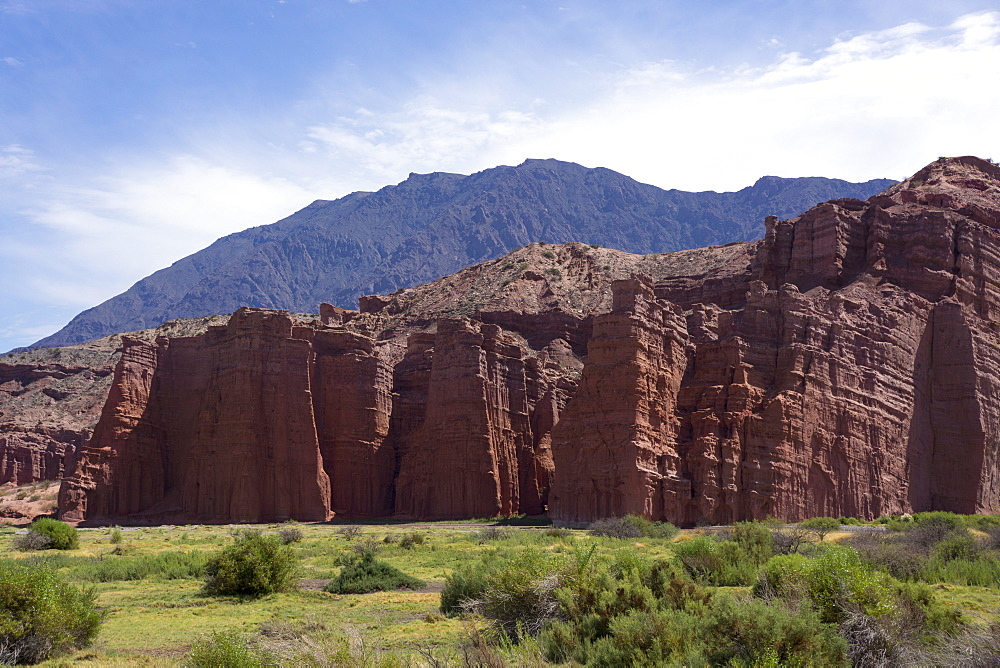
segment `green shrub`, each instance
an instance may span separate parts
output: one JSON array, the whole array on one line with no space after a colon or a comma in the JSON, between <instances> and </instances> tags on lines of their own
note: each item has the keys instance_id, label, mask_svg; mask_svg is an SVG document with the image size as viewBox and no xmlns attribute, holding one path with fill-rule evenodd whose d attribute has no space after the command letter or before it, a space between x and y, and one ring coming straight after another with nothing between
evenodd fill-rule
<instances>
[{"instance_id":1,"label":"green shrub","mask_svg":"<svg viewBox=\"0 0 1000 668\"><path fill-rule=\"evenodd\" d=\"M50 518L38 518L29 527L29 533L33 531L50 539L50 545L51 549L68 550L77 549L79 545L78 531L75 528L64 522Z\"/></svg>"},{"instance_id":2,"label":"green shrub","mask_svg":"<svg viewBox=\"0 0 1000 668\"><path fill-rule=\"evenodd\" d=\"M761 545L745 547L746 544L728 540L716 540L706 535L673 545L674 552L689 574L702 583L720 586L750 586L756 581L759 569L767 553Z\"/></svg>"},{"instance_id":3,"label":"green shrub","mask_svg":"<svg viewBox=\"0 0 1000 668\"><path fill-rule=\"evenodd\" d=\"M652 521L644 517L636 515L628 515L623 518L624 523L630 524L638 528L641 532L643 537L669 540L676 536L679 531L677 527L670 523L666 522Z\"/></svg>"},{"instance_id":4,"label":"green shrub","mask_svg":"<svg viewBox=\"0 0 1000 668\"><path fill-rule=\"evenodd\" d=\"M960 533L956 532L946 537L933 546L932 551L932 557L937 560L944 561L950 561L959 559L970 560L974 559L979 552L977 542L967 531Z\"/></svg>"},{"instance_id":5,"label":"green shrub","mask_svg":"<svg viewBox=\"0 0 1000 668\"><path fill-rule=\"evenodd\" d=\"M564 572L565 584L555 591L561 609L539 635L539 644L548 660L601 666L642 665L843 665L845 646L833 626L822 624L813 612L791 613L781 606L770 607L761 601L746 603L715 595L686 579L684 572L668 561L650 562L622 552L613 561L591 561L583 576L574 578Z\"/></svg>"},{"instance_id":6,"label":"green shrub","mask_svg":"<svg viewBox=\"0 0 1000 668\"><path fill-rule=\"evenodd\" d=\"M478 599L479 604L475 609L492 622L503 635L516 641L523 634L535 635L540 632L543 624L551 618L559 608L553 592L560 583L559 568L560 561L549 553L534 549L525 549L516 553L516 560L510 560L502 567L492 569L486 576L486 586Z\"/></svg>"},{"instance_id":7,"label":"green shrub","mask_svg":"<svg viewBox=\"0 0 1000 668\"><path fill-rule=\"evenodd\" d=\"M550 251L544 251L543 253L542 251L542 256L548 259L554 259L556 256L554 252Z\"/></svg>"},{"instance_id":8,"label":"green shrub","mask_svg":"<svg viewBox=\"0 0 1000 668\"><path fill-rule=\"evenodd\" d=\"M0 562L0 664L36 663L56 654L89 645L98 632L102 617L94 605L96 595L93 591L80 589L63 581L54 571L43 567L24 565L4 560Z\"/></svg>"},{"instance_id":9,"label":"green shrub","mask_svg":"<svg viewBox=\"0 0 1000 668\"><path fill-rule=\"evenodd\" d=\"M74 576L80 579L96 582L133 581L149 579L171 580L180 579L199 579L205 576L207 564L209 560L208 555L198 552L169 551L146 556L110 558L92 562L74 569Z\"/></svg>"},{"instance_id":10,"label":"green shrub","mask_svg":"<svg viewBox=\"0 0 1000 668\"><path fill-rule=\"evenodd\" d=\"M374 559L373 551L362 554L345 553L341 558L341 570L338 576L326 585L324 591L331 593L348 594L360 594L378 591L390 591L398 589L418 589L424 586L424 582L400 571L389 564Z\"/></svg>"},{"instance_id":11,"label":"green shrub","mask_svg":"<svg viewBox=\"0 0 1000 668\"><path fill-rule=\"evenodd\" d=\"M412 549L425 543L427 537L424 533L418 532L411 532L404 535L399 541L399 545L404 549Z\"/></svg>"},{"instance_id":12,"label":"green shrub","mask_svg":"<svg viewBox=\"0 0 1000 668\"><path fill-rule=\"evenodd\" d=\"M109 539L112 544L118 544L122 543L124 539L123 534L121 528L116 526L112 526L109 530Z\"/></svg>"},{"instance_id":13,"label":"green shrub","mask_svg":"<svg viewBox=\"0 0 1000 668\"><path fill-rule=\"evenodd\" d=\"M298 571L298 558L289 546L282 543L277 535L266 535L252 531L242 531L234 534L234 542L216 556L210 559L205 569L208 577L205 587L206 593L224 595L259 596L281 591L286 591L295 588Z\"/></svg>"},{"instance_id":14,"label":"green shrub","mask_svg":"<svg viewBox=\"0 0 1000 668\"><path fill-rule=\"evenodd\" d=\"M801 554L775 555L762 567L757 581L753 586L752 592L756 597L768 599L774 597L780 598L790 602L796 602L808 597L809 583L807 574L810 566L810 560Z\"/></svg>"},{"instance_id":15,"label":"green shrub","mask_svg":"<svg viewBox=\"0 0 1000 668\"><path fill-rule=\"evenodd\" d=\"M253 668L276 665L275 658L263 649L253 647L244 635L236 631L224 631L215 633L210 637L197 642L193 645L185 661L185 665L194 668Z\"/></svg>"},{"instance_id":16,"label":"green shrub","mask_svg":"<svg viewBox=\"0 0 1000 668\"><path fill-rule=\"evenodd\" d=\"M487 586L487 576L491 568L486 564L497 564L500 559L494 559L479 561L473 561L462 564L445 578L445 584L441 594L440 611L447 615L455 615L465 611L465 604L480 599Z\"/></svg>"},{"instance_id":17,"label":"green shrub","mask_svg":"<svg viewBox=\"0 0 1000 668\"><path fill-rule=\"evenodd\" d=\"M562 527L551 526L544 529L544 535L549 537L558 538L567 538L573 535L570 529Z\"/></svg>"},{"instance_id":18,"label":"green shrub","mask_svg":"<svg viewBox=\"0 0 1000 668\"><path fill-rule=\"evenodd\" d=\"M772 531L765 523L749 521L750 522L738 522L733 526L732 533L733 540L740 546L745 553L747 558L759 566L764 563L774 555L774 536Z\"/></svg>"},{"instance_id":19,"label":"green shrub","mask_svg":"<svg viewBox=\"0 0 1000 668\"><path fill-rule=\"evenodd\" d=\"M862 561L857 551L847 547L829 547L816 558L809 561L806 576L808 582L809 594L823 621L836 622L842 620L846 609L855 609L867 615L876 617L889 614L893 610L892 581L889 576L870 567Z\"/></svg>"}]
</instances>

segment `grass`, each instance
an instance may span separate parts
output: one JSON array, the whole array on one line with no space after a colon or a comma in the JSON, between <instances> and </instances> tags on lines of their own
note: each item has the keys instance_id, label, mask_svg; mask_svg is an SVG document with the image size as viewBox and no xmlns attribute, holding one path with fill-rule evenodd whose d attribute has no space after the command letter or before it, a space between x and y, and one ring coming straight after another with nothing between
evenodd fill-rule
<instances>
[{"instance_id":1,"label":"grass","mask_svg":"<svg viewBox=\"0 0 1000 668\"><path fill-rule=\"evenodd\" d=\"M94 646L49 665L114 665L179 666L191 646L216 632L233 631L258 636L262 625L279 623L301 626L320 620L333 631L360 638L375 651L392 651L423 665L418 649L431 648L453 651L468 632L468 621L440 617L440 589L448 575L461 564L499 548L529 547L559 555L595 545L596 554L610 557L619 552L639 551L648 559L672 556L674 541L688 539L697 531L685 531L676 539L645 538L621 539L589 536L586 531L546 532L546 525L534 520L532 525L510 527L508 536L480 542L478 535L487 523L480 521L436 523L359 523L360 533L349 541L339 533L343 524L297 523L303 538L289 547L301 557L302 576L312 587L251 600L203 595L203 581L182 555L196 553L206 559L232 542L231 526L173 526L142 528L122 527L119 534L108 528L80 530L80 548L68 554L51 550L30 553L9 551L13 534L0 534L0 553L13 558L44 560L72 582L94 586L98 603L108 614ZM324 593L321 585L340 574L340 555L353 552L360 544L377 546L377 559L429 584L421 591L400 590L358 595ZM933 585L945 600L968 611L969 617L984 624L1000 611L1000 590L948 584ZM402 547L403 538L417 531L425 536L423 543ZM289 525L275 524L255 527L267 533L276 533ZM140 571L144 579L122 579L134 569ZM114 556L113 550L127 545L126 556Z\"/></svg>"}]
</instances>

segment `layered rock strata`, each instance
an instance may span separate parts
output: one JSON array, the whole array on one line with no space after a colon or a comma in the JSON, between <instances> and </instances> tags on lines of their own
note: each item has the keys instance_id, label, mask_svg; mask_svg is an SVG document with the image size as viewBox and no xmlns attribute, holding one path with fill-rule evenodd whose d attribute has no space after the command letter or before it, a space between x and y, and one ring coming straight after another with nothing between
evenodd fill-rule
<instances>
[{"instance_id":1,"label":"layered rock strata","mask_svg":"<svg viewBox=\"0 0 1000 668\"><path fill-rule=\"evenodd\" d=\"M549 511L554 519L572 524L630 512L679 523L722 522L773 516L795 519L817 515L874 517L882 514L935 509L967 513L1000 511L1000 422L997 305L1000 270L1000 169L984 160L968 158L940 161L870 201L840 200L823 204L792 221L767 220L767 235L755 260L743 305L735 309L730 298L715 304L687 304L686 320L677 317L675 304L656 297L654 288L639 281L624 287L612 314L597 318L580 387L552 435L556 472ZM660 297L670 297L671 286L663 287Z\"/></svg>"},{"instance_id":2,"label":"layered rock strata","mask_svg":"<svg viewBox=\"0 0 1000 668\"><path fill-rule=\"evenodd\" d=\"M942 159L872 199L829 201L790 221L768 218L763 241L653 256L637 256L580 245L535 245L412 290L362 299L358 312L322 306L320 320L302 321L279 311L244 309L203 337L163 338L153 344L127 340L101 420L60 495L63 517L93 521L261 521L386 516L435 519L542 512L568 525L628 512L685 525L777 516L793 520L815 515L870 517L912 511L1000 512L1000 168L976 158Z\"/></svg>"}]
</instances>

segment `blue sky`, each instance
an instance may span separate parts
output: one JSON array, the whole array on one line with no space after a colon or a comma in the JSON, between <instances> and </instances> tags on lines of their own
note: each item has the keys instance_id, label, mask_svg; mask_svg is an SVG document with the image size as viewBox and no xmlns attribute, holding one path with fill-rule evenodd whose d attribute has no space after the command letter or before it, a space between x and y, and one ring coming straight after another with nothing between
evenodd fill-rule
<instances>
[{"instance_id":1,"label":"blue sky","mask_svg":"<svg viewBox=\"0 0 1000 668\"><path fill-rule=\"evenodd\" d=\"M466 173L530 158L555 158L614 169L665 189L736 190L763 176L826 176L857 180L904 177L942 154L1000 158L1000 2L838 1L685 2L328 0L0 0L0 351L31 342L58 329L78 312L119 293L141 278L235 230L276 221L311 202L398 182L410 172L448 171Z\"/></svg>"}]
</instances>

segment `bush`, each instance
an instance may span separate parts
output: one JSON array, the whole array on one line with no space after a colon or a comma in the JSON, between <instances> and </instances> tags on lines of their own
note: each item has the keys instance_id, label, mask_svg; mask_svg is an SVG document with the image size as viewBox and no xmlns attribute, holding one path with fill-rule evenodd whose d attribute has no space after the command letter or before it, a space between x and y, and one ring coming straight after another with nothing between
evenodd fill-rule
<instances>
[{"instance_id":1,"label":"bush","mask_svg":"<svg viewBox=\"0 0 1000 668\"><path fill-rule=\"evenodd\" d=\"M863 563L857 551L846 547L831 547L814 559L810 560L806 572L809 594L823 621L836 622L843 620L845 610L857 610L867 615L878 617L890 613L894 603L891 588L892 581L889 576Z\"/></svg>"},{"instance_id":2,"label":"bush","mask_svg":"<svg viewBox=\"0 0 1000 668\"><path fill-rule=\"evenodd\" d=\"M543 531L545 536L556 538L567 538L573 535L571 529L560 527L552 526L547 528Z\"/></svg>"},{"instance_id":3,"label":"bush","mask_svg":"<svg viewBox=\"0 0 1000 668\"><path fill-rule=\"evenodd\" d=\"M97 634L102 617L94 605L96 595L93 591L80 589L63 581L54 571L43 567L22 565L9 561L0 561L0 664L37 663L53 655L89 645Z\"/></svg>"},{"instance_id":4,"label":"bush","mask_svg":"<svg viewBox=\"0 0 1000 668\"><path fill-rule=\"evenodd\" d=\"M408 549L412 549L417 546L422 545L426 540L426 535L420 532L412 532L404 535L399 541L400 548Z\"/></svg>"},{"instance_id":5,"label":"bush","mask_svg":"<svg viewBox=\"0 0 1000 668\"><path fill-rule=\"evenodd\" d=\"M766 559L766 552L761 545L751 546L734 541L726 540L719 541L707 536L702 536L672 546L675 554L690 575L701 582L718 586L750 586L756 581L762 557Z\"/></svg>"},{"instance_id":6,"label":"bush","mask_svg":"<svg viewBox=\"0 0 1000 668\"><path fill-rule=\"evenodd\" d=\"M206 567L207 579L205 593L223 595L259 596L289 590L295 588L298 571L298 558L289 546L282 543L277 535L266 535L252 531L242 531L234 534L234 543L225 548L220 554L210 559Z\"/></svg>"},{"instance_id":7,"label":"bush","mask_svg":"<svg viewBox=\"0 0 1000 668\"><path fill-rule=\"evenodd\" d=\"M474 562L467 562L461 565L450 574L446 576L444 587L441 594L440 611L447 615L454 615L462 613L470 602L477 600L481 597L487 586L487 576L491 568L485 564L497 564L499 560L494 557L491 561Z\"/></svg>"},{"instance_id":8,"label":"bush","mask_svg":"<svg viewBox=\"0 0 1000 668\"><path fill-rule=\"evenodd\" d=\"M29 533L35 532L49 538L51 542L49 547L53 549L66 550L77 549L79 545L78 531L75 528L64 522L50 518L38 518L29 527Z\"/></svg>"},{"instance_id":9,"label":"bush","mask_svg":"<svg viewBox=\"0 0 1000 668\"><path fill-rule=\"evenodd\" d=\"M337 533L342 537L349 542L360 536L362 533L361 527L354 525L348 525L339 529Z\"/></svg>"},{"instance_id":10,"label":"bush","mask_svg":"<svg viewBox=\"0 0 1000 668\"><path fill-rule=\"evenodd\" d=\"M11 545L13 549L21 551L37 551L49 549L53 541L49 537L36 531L28 529L27 533L15 536L11 541Z\"/></svg>"},{"instance_id":11,"label":"bush","mask_svg":"<svg viewBox=\"0 0 1000 668\"><path fill-rule=\"evenodd\" d=\"M346 594L359 594L377 591L392 591L398 589L418 589L424 586L424 582L406 574L386 563L374 559L374 553L368 552L360 555L345 553L341 558L341 570L338 576L326 585L324 591L331 593Z\"/></svg>"},{"instance_id":12,"label":"bush","mask_svg":"<svg viewBox=\"0 0 1000 668\"><path fill-rule=\"evenodd\" d=\"M628 515L623 518L624 521L633 525L640 529L643 537L669 540L676 536L679 531L677 527L670 523L666 522L652 521L644 517L635 515Z\"/></svg>"},{"instance_id":13,"label":"bush","mask_svg":"<svg viewBox=\"0 0 1000 668\"><path fill-rule=\"evenodd\" d=\"M604 518L593 522L587 527L591 535L622 539L638 538L643 536L642 529L626 518Z\"/></svg>"},{"instance_id":14,"label":"bush","mask_svg":"<svg viewBox=\"0 0 1000 668\"><path fill-rule=\"evenodd\" d=\"M302 542L304 535L301 529L293 527L289 527L287 528L283 528L278 531L278 535L282 542L287 545L293 543Z\"/></svg>"},{"instance_id":15,"label":"bush","mask_svg":"<svg viewBox=\"0 0 1000 668\"><path fill-rule=\"evenodd\" d=\"M241 633L234 631L215 632L211 637L200 641L193 645L184 665L194 668L253 668L273 665L277 665L269 653L261 649L252 647L248 641Z\"/></svg>"},{"instance_id":16,"label":"bush","mask_svg":"<svg viewBox=\"0 0 1000 668\"><path fill-rule=\"evenodd\" d=\"M504 527L488 526L477 532L474 536L477 542L482 543L498 540L502 540L510 538L513 534L512 530Z\"/></svg>"},{"instance_id":17,"label":"bush","mask_svg":"<svg viewBox=\"0 0 1000 668\"><path fill-rule=\"evenodd\" d=\"M548 661L594 665L843 665L846 647L833 626L822 624L814 612L793 613L779 606L771 607L760 601L745 603L717 595L691 582L669 561L648 562L621 554L614 562L591 563L582 576L565 575L565 584L554 592L561 605L558 616L547 624L538 641Z\"/></svg>"}]
</instances>

